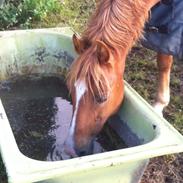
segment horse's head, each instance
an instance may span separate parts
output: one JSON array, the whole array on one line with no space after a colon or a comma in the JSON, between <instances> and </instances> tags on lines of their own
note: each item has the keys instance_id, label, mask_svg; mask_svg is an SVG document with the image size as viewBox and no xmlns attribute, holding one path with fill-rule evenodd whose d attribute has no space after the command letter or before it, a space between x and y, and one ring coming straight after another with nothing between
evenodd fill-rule
<instances>
[{"instance_id":1,"label":"horse's head","mask_svg":"<svg viewBox=\"0 0 183 183\"><path fill-rule=\"evenodd\" d=\"M84 155L91 154L93 147L93 140L98 133L99 133L107 119L111 115L118 109L123 98L123 82L122 75L124 67L121 63L121 58L119 53L105 44L104 42L100 41L96 41L92 43L88 41L79 39L74 34L73 38L73 42L76 50L79 55L77 59L73 63L70 69L70 72L68 76L67 82L69 90L70 90L73 104L73 115L71 124L69 132L69 136L66 142L66 146L73 149L79 156Z\"/></svg>"}]
</instances>

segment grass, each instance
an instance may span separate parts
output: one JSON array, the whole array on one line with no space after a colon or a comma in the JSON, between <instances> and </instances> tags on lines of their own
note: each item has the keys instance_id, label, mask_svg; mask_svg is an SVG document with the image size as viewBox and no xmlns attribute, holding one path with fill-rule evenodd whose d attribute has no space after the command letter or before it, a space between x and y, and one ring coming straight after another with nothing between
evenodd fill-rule
<instances>
[{"instance_id":1,"label":"grass","mask_svg":"<svg viewBox=\"0 0 183 183\"><path fill-rule=\"evenodd\" d=\"M22 29L65 26L71 26L78 32L82 32L86 24L89 17L95 6L95 0L77 0L79 1L71 0L7 0L6 3L0 12L0 30L15 29ZM157 70L155 61L156 57L155 53L149 50L142 48L139 44L132 49L129 55L126 63L125 78L137 91L142 97L146 99L149 103L153 103L155 97L157 85ZM167 183L171 182L181 183L180 179L183 174L182 170L183 160L180 154L178 155L164 156L160 158L156 158L151 161L147 170L142 180L142 183ZM183 64L177 62L173 67L171 77L171 98L170 105L165 109L164 114L165 118L177 129L183 134ZM0 183L6 183L6 174L1 159L0 162Z\"/></svg>"},{"instance_id":2,"label":"grass","mask_svg":"<svg viewBox=\"0 0 183 183\"><path fill-rule=\"evenodd\" d=\"M9 29L26 28L31 28L33 22L37 22L42 20L46 17L51 13L59 13L62 7L62 4L56 0L20 0L13 2L9 3L5 3L1 8L0 15L0 20L1 30Z\"/></svg>"},{"instance_id":3,"label":"grass","mask_svg":"<svg viewBox=\"0 0 183 183\"><path fill-rule=\"evenodd\" d=\"M62 7L60 10L60 12L56 13L57 14L51 12L40 21L33 21L31 27L32 28L43 28L56 27L69 26L74 28L76 32L81 32L84 28L87 23L88 18L91 14L95 6L95 1L93 0L78 0L76 4L76 1L74 0L64 0L62 3Z\"/></svg>"},{"instance_id":4,"label":"grass","mask_svg":"<svg viewBox=\"0 0 183 183\"><path fill-rule=\"evenodd\" d=\"M80 31L86 24L88 18L92 11L95 6L95 0L78 0L76 4L74 0L16 0L14 1L7 1L4 6L0 8L0 30L15 29L21 29L40 28L44 27L45 28L59 26L69 26L74 27L76 31Z\"/></svg>"}]
</instances>

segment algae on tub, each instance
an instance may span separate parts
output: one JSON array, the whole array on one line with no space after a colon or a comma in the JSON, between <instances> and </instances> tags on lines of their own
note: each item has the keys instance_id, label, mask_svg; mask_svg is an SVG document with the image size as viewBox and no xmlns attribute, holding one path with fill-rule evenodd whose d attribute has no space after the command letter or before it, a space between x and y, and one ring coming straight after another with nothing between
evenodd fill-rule
<instances>
[{"instance_id":1,"label":"algae on tub","mask_svg":"<svg viewBox=\"0 0 183 183\"><path fill-rule=\"evenodd\" d=\"M120 138L127 137L129 142L133 142L129 147L125 148L72 159L52 162L46 161L40 161L27 157L21 153L18 147L8 119L1 101L0 102L0 112L1 116L0 125L0 150L7 170L9 182L14 183L42 182L47 183L68 183L72 182L77 183L82 183L90 181L90 183L99 183L103 182L108 183L115 183L119 182L128 183L138 183L148 162L148 158L174 153L183 152L183 136L175 130L166 120L155 113L153 108L144 100L125 82L125 98L116 118L109 120L110 126L116 130L117 134ZM1 61L0 74L0 81L8 80L17 76L26 77L32 75L38 75L45 76L50 75L59 76L66 72L73 60L77 56L74 50L71 37L73 31L68 28L59 28L55 29L31 30L10 31L0 32L0 57ZM35 131L32 136L40 136ZM137 136L140 143L134 141ZM127 131L132 131L131 135L128 135Z\"/></svg>"}]
</instances>

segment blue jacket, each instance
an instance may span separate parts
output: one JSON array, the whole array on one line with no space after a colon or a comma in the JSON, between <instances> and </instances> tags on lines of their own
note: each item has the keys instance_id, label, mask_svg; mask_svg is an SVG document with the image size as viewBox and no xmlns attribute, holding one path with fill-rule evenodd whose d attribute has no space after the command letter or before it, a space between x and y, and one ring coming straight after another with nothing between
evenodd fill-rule
<instances>
[{"instance_id":1,"label":"blue jacket","mask_svg":"<svg viewBox=\"0 0 183 183\"><path fill-rule=\"evenodd\" d=\"M183 58L183 0L162 0L161 2L156 5L151 9L151 13L149 22L146 24L145 29L144 39L142 40L142 44L146 47L162 53L174 55L174 56L179 58Z\"/></svg>"}]
</instances>

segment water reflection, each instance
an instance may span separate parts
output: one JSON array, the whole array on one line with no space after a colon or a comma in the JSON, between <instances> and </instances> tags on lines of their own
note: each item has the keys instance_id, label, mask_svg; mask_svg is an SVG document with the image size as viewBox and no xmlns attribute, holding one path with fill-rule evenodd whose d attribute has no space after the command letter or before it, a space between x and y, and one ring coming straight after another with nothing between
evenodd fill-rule
<instances>
[{"instance_id":1,"label":"water reflection","mask_svg":"<svg viewBox=\"0 0 183 183\"><path fill-rule=\"evenodd\" d=\"M56 161L54 160L66 159L71 158L65 153L64 148L64 143L67 137L68 131L70 124L72 116L72 105L66 100L64 100L60 97L56 97L54 100L54 107L57 109L54 115L54 119L55 123L54 125L56 128L57 129L52 129L48 132L49 134L50 135L55 137L55 141L53 145L52 146L51 151L48 153L47 160Z\"/></svg>"}]
</instances>

